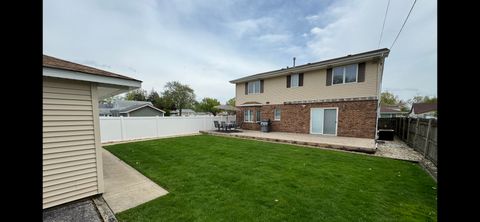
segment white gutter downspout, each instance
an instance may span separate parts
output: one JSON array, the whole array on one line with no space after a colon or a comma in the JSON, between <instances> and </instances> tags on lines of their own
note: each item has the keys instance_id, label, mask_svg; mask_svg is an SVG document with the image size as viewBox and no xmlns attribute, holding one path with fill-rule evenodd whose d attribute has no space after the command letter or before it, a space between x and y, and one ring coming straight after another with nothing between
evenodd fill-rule
<instances>
[{"instance_id":1,"label":"white gutter downspout","mask_svg":"<svg viewBox=\"0 0 480 222\"><path fill-rule=\"evenodd\" d=\"M382 52L381 59L382 57L380 64L377 69L378 76L377 81L377 93L378 97L377 104L377 115L375 131L375 142L378 138L378 122L380 115L380 111L381 93L381 89L383 74L384 61L385 59L384 55ZM377 148L377 143L375 143L375 147Z\"/></svg>"}]
</instances>

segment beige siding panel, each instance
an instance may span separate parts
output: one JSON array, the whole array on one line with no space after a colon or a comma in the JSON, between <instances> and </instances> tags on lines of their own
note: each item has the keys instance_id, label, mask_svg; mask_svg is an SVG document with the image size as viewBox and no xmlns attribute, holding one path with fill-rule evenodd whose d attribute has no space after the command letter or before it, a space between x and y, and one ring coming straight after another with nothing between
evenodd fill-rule
<instances>
[{"instance_id":1,"label":"beige siding panel","mask_svg":"<svg viewBox=\"0 0 480 222\"><path fill-rule=\"evenodd\" d=\"M66 94L50 93L44 92L43 94L43 98L56 99L63 99L74 100L78 100L91 101L91 96L87 95L72 95Z\"/></svg>"},{"instance_id":2,"label":"beige siding panel","mask_svg":"<svg viewBox=\"0 0 480 222\"><path fill-rule=\"evenodd\" d=\"M54 180L50 181L44 181L43 183L43 187L55 186L56 185L70 182L80 180L87 179L93 177L95 177L96 179L97 175L96 172L86 173L61 179Z\"/></svg>"},{"instance_id":3,"label":"beige siding panel","mask_svg":"<svg viewBox=\"0 0 480 222\"><path fill-rule=\"evenodd\" d=\"M95 144L94 143L93 141L88 141L88 140L86 141L71 141L65 142L51 143L43 144L43 148L46 149L54 148L65 147L81 145Z\"/></svg>"},{"instance_id":4,"label":"beige siding panel","mask_svg":"<svg viewBox=\"0 0 480 222\"><path fill-rule=\"evenodd\" d=\"M74 100L62 99L43 99L43 104L48 104L65 105L92 105L91 101Z\"/></svg>"},{"instance_id":5,"label":"beige siding panel","mask_svg":"<svg viewBox=\"0 0 480 222\"><path fill-rule=\"evenodd\" d=\"M43 180L44 182L47 181L57 180L59 179L66 178L83 174L89 173L96 172L96 168L87 168L89 169L84 169L76 171L69 172L63 173L58 174L50 175L43 176Z\"/></svg>"},{"instance_id":6,"label":"beige siding panel","mask_svg":"<svg viewBox=\"0 0 480 222\"><path fill-rule=\"evenodd\" d=\"M59 132L74 131L85 130L89 130L93 132L93 126L91 125L74 125L72 126L44 126L43 128L43 132Z\"/></svg>"},{"instance_id":7,"label":"beige siding panel","mask_svg":"<svg viewBox=\"0 0 480 222\"><path fill-rule=\"evenodd\" d=\"M43 133L43 137L45 138L54 137L71 136L86 135L93 135L94 133L90 130L86 130L84 131L75 131L57 132L51 132Z\"/></svg>"},{"instance_id":8,"label":"beige siding panel","mask_svg":"<svg viewBox=\"0 0 480 222\"><path fill-rule=\"evenodd\" d=\"M49 121L83 121L88 120L93 121L93 116L43 116L43 120L44 122Z\"/></svg>"},{"instance_id":9,"label":"beige siding panel","mask_svg":"<svg viewBox=\"0 0 480 222\"><path fill-rule=\"evenodd\" d=\"M78 136L73 136L57 137L47 138L43 138L43 143L61 142L70 141L88 140L92 140L94 139L94 135L82 135Z\"/></svg>"},{"instance_id":10,"label":"beige siding panel","mask_svg":"<svg viewBox=\"0 0 480 222\"><path fill-rule=\"evenodd\" d=\"M67 157L62 158L54 159L43 160L43 164L45 167L45 165L61 163L74 161L81 160L89 159L90 158L95 159L95 155L89 154L85 155L82 155Z\"/></svg>"},{"instance_id":11,"label":"beige siding panel","mask_svg":"<svg viewBox=\"0 0 480 222\"><path fill-rule=\"evenodd\" d=\"M95 150L89 149L85 150L79 150L67 152L50 154L44 154L43 156L43 160L47 160L60 158L65 157L70 157L74 156L83 155L94 153L95 153Z\"/></svg>"},{"instance_id":12,"label":"beige siding panel","mask_svg":"<svg viewBox=\"0 0 480 222\"><path fill-rule=\"evenodd\" d=\"M43 109L46 110L92 110L92 105L43 105Z\"/></svg>"},{"instance_id":13,"label":"beige siding panel","mask_svg":"<svg viewBox=\"0 0 480 222\"><path fill-rule=\"evenodd\" d=\"M80 150L91 149L95 148L94 147L93 143L88 145L71 146L55 148L43 149L43 153L44 155L47 154L55 153L66 152Z\"/></svg>"},{"instance_id":14,"label":"beige siding panel","mask_svg":"<svg viewBox=\"0 0 480 222\"><path fill-rule=\"evenodd\" d=\"M44 171L49 170L58 169L60 168L73 166L85 164L94 163L97 161L90 159L86 159L84 160L74 161L62 163L54 164L43 166L43 169Z\"/></svg>"},{"instance_id":15,"label":"beige siding panel","mask_svg":"<svg viewBox=\"0 0 480 222\"><path fill-rule=\"evenodd\" d=\"M93 128L93 121L48 121L43 123L44 128L46 126L92 126Z\"/></svg>"},{"instance_id":16,"label":"beige siding panel","mask_svg":"<svg viewBox=\"0 0 480 222\"><path fill-rule=\"evenodd\" d=\"M61 184L53 185L54 186L43 187L43 193L48 192L63 189L67 188L81 185L90 184L93 182L96 183L96 177L89 177L91 178L87 178L80 180L73 181Z\"/></svg>"},{"instance_id":17,"label":"beige siding panel","mask_svg":"<svg viewBox=\"0 0 480 222\"><path fill-rule=\"evenodd\" d=\"M99 188L98 156L95 137L95 124L94 120L98 119L98 115L93 114L98 103L94 98L93 92L94 84L87 82L44 77L43 92L43 207L46 208L100 193Z\"/></svg>"},{"instance_id":18,"label":"beige siding panel","mask_svg":"<svg viewBox=\"0 0 480 222\"><path fill-rule=\"evenodd\" d=\"M69 89L61 88L45 87L44 85L43 90L43 92L53 93L62 94L79 95L91 95L91 91L88 89L89 90L81 89Z\"/></svg>"},{"instance_id":19,"label":"beige siding panel","mask_svg":"<svg viewBox=\"0 0 480 222\"><path fill-rule=\"evenodd\" d=\"M75 171L92 168L92 167L96 167L96 163L89 163L91 164L86 164L73 166L61 168L60 169L46 170L43 171L43 176L47 176L59 174L68 172Z\"/></svg>"},{"instance_id":20,"label":"beige siding panel","mask_svg":"<svg viewBox=\"0 0 480 222\"><path fill-rule=\"evenodd\" d=\"M332 99L358 97L378 96L377 93L377 82L378 64L374 62L367 62L366 65L365 78L365 82L326 86L326 69L306 72L304 74L304 85L301 87L286 88L286 76L270 78L264 80L264 93L258 94L253 94L245 95L244 87L245 83L236 84L236 104L240 105L245 102L254 101L264 104L267 102L270 104L282 104L289 101L298 101L322 99Z\"/></svg>"},{"instance_id":21,"label":"beige siding panel","mask_svg":"<svg viewBox=\"0 0 480 222\"><path fill-rule=\"evenodd\" d=\"M72 201L73 201L87 197L98 194L98 191L99 190L91 188L93 189L87 189L91 191L88 191L83 193L81 192L77 192L73 195L71 192L72 196L62 197L63 198L58 200L52 201L51 199L46 202L45 198L43 201L43 209L44 209L55 206Z\"/></svg>"},{"instance_id":22,"label":"beige siding panel","mask_svg":"<svg viewBox=\"0 0 480 222\"><path fill-rule=\"evenodd\" d=\"M57 88L72 89L84 90L89 91L90 89L90 83L88 82L80 81L76 81L61 79L56 78L44 77L43 86L44 88L47 87Z\"/></svg>"},{"instance_id":23,"label":"beige siding panel","mask_svg":"<svg viewBox=\"0 0 480 222\"><path fill-rule=\"evenodd\" d=\"M90 111L83 111L65 110L43 110L43 115L46 116L92 116L94 112Z\"/></svg>"},{"instance_id":24,"label":"beige siding panel","mask_svg":"<svg viewBox=\"0 0 480 222\"><path fill-rule=\"evenodd\" d=\"M82 195L82 194L95 192L96 193L98 191L96 185L92 185L94 186L78 188L73 190L63 190L65 191L61 194L53 196L50 196L44 195L43 200L44 205L54 201L60 201L60 200L68 198ZM95 194L90 194L90 195L94 195ZM78 198L77 198L75 199L80 199Z\"/></svg>"}]
</instances>

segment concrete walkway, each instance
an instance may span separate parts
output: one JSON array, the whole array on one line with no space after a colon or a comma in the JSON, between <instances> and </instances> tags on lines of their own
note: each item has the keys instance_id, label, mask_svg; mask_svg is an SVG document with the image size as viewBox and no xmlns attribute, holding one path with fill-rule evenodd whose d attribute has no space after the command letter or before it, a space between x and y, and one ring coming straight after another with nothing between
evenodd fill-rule
<instances>
[{"instance_id":1,"label":"concrete walkway","mask_svg":"<svg viewBox=\"0 0 480 222\"><path fill-rule=\"evenodd\" d=\"M227 133L213 130L211 131L200 131L203 133L215 135L239 137L242 138L263 140L276 142L289 143L295 144L329 148L351 151L354 151L368 153L375 153L376 148L374 139L348 137L332 136L308 134L280 132L268 132L268 133L250 130L244 130L237 132L229 132Z\"/></svg>"},{"instance_id":2,"label":"concrete walkway","mask_svg":"<svg viewBox=\"0 0 480 222\"><path fill-rule=\"evenodd\" d=\"M105 191L103 197L115 214L134 207L159 197L167 194L168 192L131 167L106 150L102 149L103 166Z\"/></svg>"}]
</instances>

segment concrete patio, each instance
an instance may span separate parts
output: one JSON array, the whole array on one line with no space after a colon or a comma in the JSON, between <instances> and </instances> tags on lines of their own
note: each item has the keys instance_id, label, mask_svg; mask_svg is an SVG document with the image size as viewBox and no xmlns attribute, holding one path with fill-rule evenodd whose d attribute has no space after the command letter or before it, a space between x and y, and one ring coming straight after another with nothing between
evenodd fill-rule
<instances>
[{"instance_id":1,"label":"concrete patio","mask_svg":"<svg viewBox=\"0 0 480 222\"><path fill-rule=\"evenodd\" d=\"M367 153L375 153L376 150L375 139L358 138L348 137L332 136L308 134L279 132L269 132L267 133L259 131L247 130L243 130L236 132L226 132L213 130L211 131L200 131L201 133L215 135L236 137L269 141L287 143L319 147L328 148Z\"/></svg>"},{"instance_id":2,"label":"concrete patio","mask_svg":"<svg viewBox=\"0 0 480 222\"><path fill-rule=\"evenodd\" d=\"M118 213L134 207L159 197L167 194L168 192L124 162L106 150L102 149L103 166L105 191L103 197L113 212Z\"/></svg>"}]
</instances>

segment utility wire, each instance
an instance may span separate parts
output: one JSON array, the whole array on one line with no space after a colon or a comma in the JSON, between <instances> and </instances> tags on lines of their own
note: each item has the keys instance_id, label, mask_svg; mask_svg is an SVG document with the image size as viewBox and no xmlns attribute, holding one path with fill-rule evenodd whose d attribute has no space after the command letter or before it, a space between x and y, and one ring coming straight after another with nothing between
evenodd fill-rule
<instances>
[{"instance_id":1,"label":"utility wire","mask_svg":"<svg viewBox=\"0 0 480 222\"><path fill-rule=\"evenodd\" d=\"M383 23L380 37L378 45L377 49L378 48L380 48L380 45L382 38L385 24L388 11L390 2L390 0L389 0L387 6L385 14Z\"/></svg>"},{"instance_id":2,"label":"utility wire","mask_svg":"<svg viewBox=\"0 0 480 222\"><path fill-rule=\"evenodd\" d=\"M414 1L410 10L400 30L392 44L390 48L390 50L391 50L399 36L405 25L412 11L417 0L414 0Z\"/></svg>"}]
</instances>

